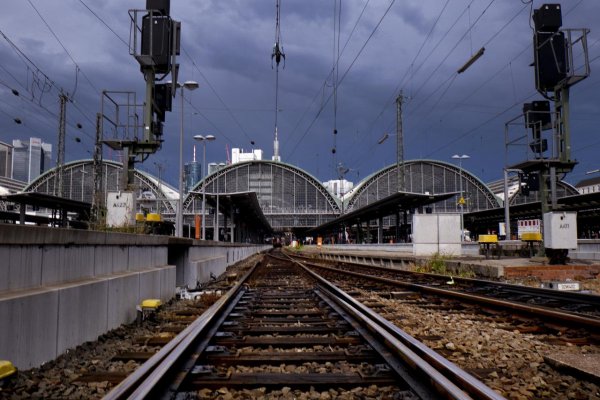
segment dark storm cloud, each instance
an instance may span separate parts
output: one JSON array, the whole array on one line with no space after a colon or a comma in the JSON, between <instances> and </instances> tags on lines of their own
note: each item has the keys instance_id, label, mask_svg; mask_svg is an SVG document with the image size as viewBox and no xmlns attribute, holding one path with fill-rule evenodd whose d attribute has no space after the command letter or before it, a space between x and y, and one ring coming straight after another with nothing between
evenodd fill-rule
<instances>
[{"instance_id":1,"label":"dark storm cloud","mask_svg":"<svg viewBox=\"0 0 600 400\"><path fill-rule=\"evenodd\" d=\"M519 0L494 1L467 35L466 31L491 2L486 0L466 0L450 0L429 39L422 44L446 2L427 0L396 1L377 29L373 31L391 2L371 0L338 62L341 82L338 89L337 138L333 136L333 81L330 75L333 63L333 2L282 0L281 31L287 59L285 69L280 68L279 131L283 161L295 163L323 180L335 177L335 163L341 162L360 173L361 179L396 160L394 138L379 146L376 141L385 132L395 133L395 97L400 87L407 97L403 110L406 158L426 157L451 162L452 153L471 154L464 166L486 181L500 177L504 156L504 123L520 113L522 100L531 94L539 99L534 90L529 9ZM191 157L192 134L213 133L218 139L207 148L208 161L224 161L226 145L248 149L253 139L268 159L271 155L274 126L275 71L271 67L271 52L275 37L275 1L254 0L214 1L171 2L171 15L182 22L182 47L198 66L194 67L185 53L180 56L180 80L197 80L201 88L187 93L184 117L186 160ZM126 46L78 0L55 3L32 0L81 68L74 103L68 106L67 159L83 158L91 148L95 116L100 106L100 94L84 79L83 72L98 90L137 90L139 102L143 97L144 83L139 67ZM76 67L27 2L12 0L8 4L9 12L0 15L0 28L59 86L72 93ZM592 63L592 76L572 89L573 148L580 165L568 179L577 180L587 170L600 167L596 162L600 80L593 70L599 61ZM0 141L37 135L55 144L58 121L30 101L15 98L5 86L0 86ZM593 30L589 38L591 59L600 54L598 41L600 2L588 0L562 3L564 27L588 27ZM145 0L112 1L82 0L126 42L129 38L129 8L144 8ZM141 167L152 170L152 160L167 160L168 165L177 165L180 124L180 95L174 101L174 111L167 116L163 149ZM340 42L343 47L367 1L342 1ZM4 40L0 46L1 65L21 82L31 81L31 75ZM455 72L472 54L485 44L485 55L466 72L453 78ZM43 106L58 115L57 92L44 96ZM0 80L10 86L20 86L2 68ZM176 167L166 171L167 180L175 182ZM23 115L23 124L15 125L12 116ZM330 153L335 141L338 150L335 157ZM372 33L360 56L354 59ZM82 122L83 131L73 127ZM81 135L82 145L73 141ZM423 44L419 58L413 59ZM543 3L535 0L534 9Z\"/></svg>"}]
</instances>

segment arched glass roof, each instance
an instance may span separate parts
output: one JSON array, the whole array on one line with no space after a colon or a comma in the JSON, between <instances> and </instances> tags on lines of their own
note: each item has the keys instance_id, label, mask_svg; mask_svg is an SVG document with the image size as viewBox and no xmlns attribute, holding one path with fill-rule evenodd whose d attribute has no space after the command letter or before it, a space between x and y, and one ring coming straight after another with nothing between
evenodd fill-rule
<instances>
[{"instance_id":1,"label":"arched glass roof","mask_svg":"<svg viewBox=\"0 0 600 400\"><path fill-rule=\"evenodd\" d=\"M204 181L199 182L191 191L198 193L189 193L184 202L183 210L187 222L190 215L199 213L202 206L202 197L199 193L203 191L221 196L231 193L248 192L256 192L261 209L273 229L282 230L317 226L336 217L340 211L339 201L314 177L306 172L296 167L285 163L262 160L256 160L230 165L206 177Z\"/></svg>"},{"instance_id":2,"label":"arched glass roof","mask_svg":"<svg viewBox=\"0 0 600 400\"><path fill-rule=\"evenodd\" d=\"M400 168L404 168L404 192L427 194L439 194L463 191L465 200L464 212L484 210L499 207L500 203L496 197L482 181L467 171L449 163L433 160L412 160L401 164ZM398 180L396 164L393 164L371 175L358 184L345 198L345 207L348 212L382 199L398 191ZM429 205L433 212L459 212L458 195L447 200Z\"/></svg>"},{"instance_id":3,"label":"arched glass roof","mask_svg":"<svg viewBox=\"0 0 600 400\"><path fill-rule=\"evenodd\" d=\"M137 197L138 206L143 207L152 212L167 213L174 213L176 202L178 198L178 191L146 172L136 169L134 175L134 186ZM63 189L64 197L75 200L92 203L94 182L93 160L89 159L66 163L63 167ZM101 187L104 192L120 190L120 177L123 169L122 164L105 159L102 163L102 178ZM55 167L42 174L24 188L24 192L36 192L48 194L56 194L57 180L57 168Z\"/></svg>"}]
</instances>

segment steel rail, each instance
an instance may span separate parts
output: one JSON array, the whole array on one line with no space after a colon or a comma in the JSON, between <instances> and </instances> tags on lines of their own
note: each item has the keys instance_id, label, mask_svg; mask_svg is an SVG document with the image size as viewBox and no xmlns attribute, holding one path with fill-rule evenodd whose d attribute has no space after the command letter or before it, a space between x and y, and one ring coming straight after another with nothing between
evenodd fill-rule
<instances>
[{"instance_id":1,"label":"steel rail","mask_svg":"<svg viewBox=\"0 0 600 400\"><path fill-rule=\"evenodd\" d=\"M108 400L135 399L144 399L164 377L168 370L167 366L173 365L181 356L189 345L206 330L213 319L229 304L236 298L250 275L255 271L258 261L227 293L222 296L200 316L131 374L108 393L103 399Z\"/></svg>"},{"instance_id":2,"label":"steel rail","mask_svg":"<svg viewBox=\"0 0 600 400\"><path fill-rule=\"evenodd\" d=\"M556 290L541 288L531 287L502 282L496 282L487 280L452 276L455 284L459 284L463 283L471 285L476 284L481 285L485 285L490 288L497 288L512 292L520 293L563 301L573 301L583 303L592 304L600 308L600 296L588 293L566 292L560 292ZM366 268L388 273L392 273L414 277L418 279L422 277L433 279L442 282L446 282L449 276L425 272L416 272L375 265L363 264L347 261L338 261L323 259L319 259L320 262L325 262L331 264L339 263ZM285 253L289 257L305 260L306 262L313 263L316 259L299 254L293 254Z\"/></svg>"},{"instance_id":3,"label":"steel rail","mask_svg":"<svg viewBox=\"0 0 600 400\"><path fill-rule=\"evenodd\" d=\"M470 398L467 393L479 399L491 399L496 400L504 398L482 382L453 363L440 355L355 299L336 286L307 267L296 261L292 260L300 265L323 286L325 290L340 299L340 304L345 305L345 308L365 321L373 332L378 334L390 345L392 349L408 363L416 368L430 380L434 386L448 392L440 394L446 394L456 398Z\"/></svg>"},{"instance_id":4,"label":"steel rail","mask_svg":"<svg viewBox=\"0 0 600 400\"><path fill-rule=\"evenodd\" d=\"M451 276L456 284L464 283L472 285L484 285L493 288L498 288L519 293L565 301L573 301L592 304L600 308L600 296L586 293L568 292L561 292L550 289L525 286L479 279ZM341 263L349 265L355 265L361 268L367 268L377 270L383 272L390 272L398 274L416 277L423 277L437 280L443 282L447 281L451 274L447 275L443 275L423 272L417 272L374 265L355 263L357 262L338 261L323 259L318 260L320 261L333 264L337 263ZM312 264L316 259L303 255L286 253L287 256L304 260Z\"/></svg>"},{"instance_id":5,"label":"steel rail","mask_svg":"<svg viewBox=\"0 0 600 400\"><path fill-rule=\"evenodd\" d=\"M349 317L361 325L357 330L378 353L382 355L394 371L410 385L411 389L422 399L436 398L441 394L444 398L459 399L473 399L405 345L390 334L384 331L366 314L358 310L321 284L320 289L316 290L316 294L341 315ZM397 362L388 358L398 358ZM385 357L386 352L390 357Z\"/></svg>"},{"instance_id":6,"label":"steel rail","mask_svg":"<svg viewBox=\"0 0 600 400\"><path fill-rule=\"evenodd\" d=\"M565 312L556 311L548 307L523 304L511 301L481 296L423 285L398 281L393 279L386 278L344 270L319 265L314 263L304 262L304 263L312 266L318 268L370 280L388 284L394 286L398 286L432 294L464 300L471 302L487 304L497 307L506 308L529 314L557 319L561 321L588 328L600 329L600 319L596 319Z\"/></svg>"}]
</instances>

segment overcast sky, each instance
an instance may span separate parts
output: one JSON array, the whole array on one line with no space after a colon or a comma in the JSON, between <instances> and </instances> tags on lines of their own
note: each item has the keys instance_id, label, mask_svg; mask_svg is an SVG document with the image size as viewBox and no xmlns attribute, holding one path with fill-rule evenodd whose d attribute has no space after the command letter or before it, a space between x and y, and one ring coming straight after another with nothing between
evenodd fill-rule
<instances>
[{"instance_id":1,"label":"overcast sky","mask_svg":"<svg viewBox=\"0 0 600 400\"><path fill-rule=\"evenodd\" d=\"M332 68L334 64L334 0L281 0L281 32L286 61L280 68L279 107L280 153L283 161L300 167L323 181L335 178L337 163L350 169L346 179L356 182L397 160L394 135L378 146L377 141L387 132L396 133L395 99L401 89L406 97L403 107L405 159L432 159L451 162L453 153L471 156L462 165L485 182L501 178L505 159L505 123L521 114L522 102L542 98L535 92L530 14L531 5L518 0L341 0L340 48L337 109L334 113ZM137 91L138 101L144 98L144 81L137 62L128 52L130 25L128 10L145 8L145 0L5 0L0 22L0 142L37 136L52 144L56 155L60 87L73 97L67 109L66 161L90 157L102 90ZM275 37L275 0L172 0L171 17L182 22L182 45L180 81L195 80L201 87L184 95L185 162L192 160L193 134L214 134L218 140L207 145L207 162L225 162L226 147L261 148L267 160L272 157L275 113L275 74L270 57ZM563 0L563 28L590 28L588 39L592 76L571 88L572 157L581 162L567 178L572 184L587 177L584 172L599 168L600 74L595 72L600 64L600 0ZM156 163L167 165L163 176L172 184L176 182L181 111L179 95L166 122L163 148L139 167L157 175ZM460 76L455 71L483 46L485 55ZM523 150L510 149L509 162L521 161ZM105 158L118 159L117 155L105 149ZM538 8L543 2L535 0L532 8ZM334 139L334 114L338 133Z\"/></svg>"}]
</instances>

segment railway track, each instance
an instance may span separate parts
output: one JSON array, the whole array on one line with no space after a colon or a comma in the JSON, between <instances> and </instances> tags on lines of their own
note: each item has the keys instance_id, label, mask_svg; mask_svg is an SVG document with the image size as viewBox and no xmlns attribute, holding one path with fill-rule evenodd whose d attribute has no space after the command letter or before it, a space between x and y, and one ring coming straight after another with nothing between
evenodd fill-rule
<instances>
[{"instance_id":1,"label":"railway track","mask_svg":"<svg viewBox=\"0 0 600 400\"><path fill-rule=\"evenodd\" d=\"M476 279L451 277L440 275L407 271L375 266L367 266L360 264L334 262L311 259L293 254L294 259L309 267L338 274L342 272L346 275L370 281L375 285L385 285L388 292L392 287L424 294L456 299L460 301L492 307L543 319L550 323L574 327L582 327L593 332L600 329L600 296L578 293L550 290Z\"/></svg>"},{"instance_id":2,"label":"railway track","mask_svg":"<svg viewBox=\"0 0 600 400\"><path fill-rule=\"evenodd\" d=\"M382 396L386 398L411 399L415 398L498 399L502 397L479 381L381 317L313 272L288 260L266 257L264 261L253 268L228 292L195 321L107 395L106 399L137 398L192 398L224 388L248 396L257 395L253 390L290 392L334 391L335 395L344 393Z\"/></svg>"}]
</instances>

